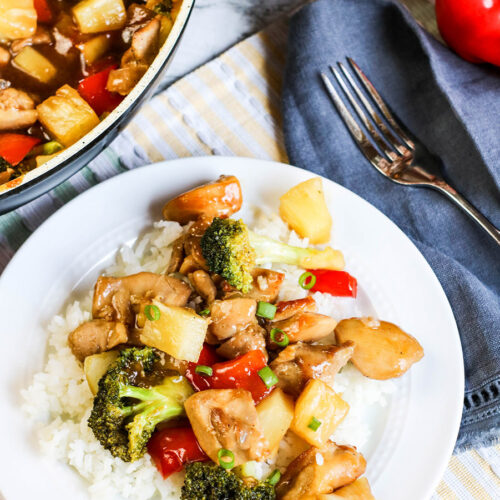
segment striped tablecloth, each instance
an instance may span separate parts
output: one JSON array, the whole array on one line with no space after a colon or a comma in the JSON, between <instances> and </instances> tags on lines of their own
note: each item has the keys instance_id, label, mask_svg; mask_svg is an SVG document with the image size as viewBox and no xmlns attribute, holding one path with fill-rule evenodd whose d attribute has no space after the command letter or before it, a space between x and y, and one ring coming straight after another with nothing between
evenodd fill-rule
<instances>
[{"instance_id":1,"label":"striped tablecloth","mask_svg":"<svg viewBox=\"0 0 500 500\"><path fill-rule=\"evenodd\" d=\"M0 271L4 268L14 253L28 236L50 215L79 193L112 176L144 164L181 157L207 155L228 155L252 157L286 162L287 158L284 146L280 110L280 95L286 48L286 24L279 23L243 41L216 59L182 79L142 107L141 111L123 133L101 155L58 188L14 212L0 217ZM453 456L433 499L476 499L483 500L500 498L500 446L471 451Z\"/></svg>"}]
</instances>

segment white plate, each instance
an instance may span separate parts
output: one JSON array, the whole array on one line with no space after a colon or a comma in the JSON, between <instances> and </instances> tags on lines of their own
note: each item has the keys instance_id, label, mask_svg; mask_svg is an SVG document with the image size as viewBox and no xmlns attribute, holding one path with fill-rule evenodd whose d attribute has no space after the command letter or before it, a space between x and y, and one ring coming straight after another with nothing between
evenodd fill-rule
<instances>
[{"instance_id":1,"label":"white plate","mask_svg":"<svg viewBox=\"0 0 500 500\"><path fill-rule=\"evenodd\" d=\"M44 223L26 242L13 258L0 280L0 330L2 337L2 359L0 365L0 433L1 439L0 490L8 500L87 498L85 485L70 468L44 458L37 447L32 424L22 415L20 390L30 385L33 374L43 368L46 342L44 327L52 316L60 311L71 295L88 289L121 244L130 242L154 220L160 218L162 204L172 196L224 173L236 175L242 183L245 204L256 204L277 210L279 196L292 186L310 177L312 173L283 164L239 158L208 157L177 160L144 167L113 178L89 190L66 205ZM376 497L385 500L422 500L430 496L441 478L453 449L461 418L464 383L463 362L459 336L452 312L441 286L426 261L410 241L389 219L355 194L324 178L324 187L334 222L333 244L344 252L348 268L358 279L380 317L396 323L414 335L424 347L425 357L402 378L384 416L375 423L375 433L367 448L368 475Z\"/></svg>"}]
</instances>

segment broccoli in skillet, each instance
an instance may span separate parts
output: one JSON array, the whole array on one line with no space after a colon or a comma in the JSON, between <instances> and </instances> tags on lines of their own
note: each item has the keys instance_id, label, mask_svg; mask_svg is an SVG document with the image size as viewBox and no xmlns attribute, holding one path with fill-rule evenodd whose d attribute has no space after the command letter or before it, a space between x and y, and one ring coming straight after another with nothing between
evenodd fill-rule
<instances>
[{"instance_id":1,"label":"broccoli in skillet","mask_svg":"<svg viewBox=\"0 0 500 500\"><path fill-rule=\"evenodd\" d=\"M141 457L145 452L147 443L154 431L157 424L170 418L184 414L184 401L194 392L187 380L180 376L166 377L157 385L143 387L153 371L159 355L153 348L130 348L121 351L120 355L99 382L99 388L88 423L99 442L114 456L131 462Z\"/></svg>"},{"instance_id":2,"label":"broccoli in skillet","mask_svg":"<svg viewBox=\"0 0 500 500\"><path fill-rule=\"evenodd\" d=\"M257 265L264 263L280 263L296 265L303 268L318 269L329 269L338 270L344 268L344 260L341 252L328 247L323 250L319 250L311 248L301 248L288 245L254 233L248 229L241 220L215 218L205 232L201 240L201 249L208 266L211 271L220 275L228 281L231 285L245 293L249 291L252 283L251 270Z\"/></svg>"},{"instance_id":3,"label":"broccoli in skillet","mask_svg":"<svg viewBox=\"0 0 500 500\"><path fill-rule=\"evenodd\" d=\"M265 482L258 482L253 486L247 486L244 481L232 472L228 471L221 467L207 462L198 462L187 465L186 470L186 476L182 490L181 500L219 500L223 499L240 500L272 500L276 499L274 487L270 484Z\"/></svg>"}]
</instances>

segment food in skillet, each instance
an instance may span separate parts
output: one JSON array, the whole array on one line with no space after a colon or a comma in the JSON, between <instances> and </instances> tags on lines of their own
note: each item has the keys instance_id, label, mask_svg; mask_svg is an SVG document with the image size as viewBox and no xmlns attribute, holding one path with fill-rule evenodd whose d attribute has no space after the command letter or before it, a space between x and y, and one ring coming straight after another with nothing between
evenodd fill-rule
<instances>
[{"instance_id":1,"label":"food in skillet","mask_svg":"<svg viewBox=\"0 0 500 500\"><path fill-rule=\"evenodd\" d=\"M134 87L149 67L170 31L183 0L1 0L0 5L0 184L4 184L41 165L65 148L79 140L111 112Z\"/></svg>"},{"instance_id":2,"label":"food in skillet","mask_svg":"<svg viewBox=\"0 0 500 500\"><path fill-rule=\"evenodd\" d=\"M63 424L58 416L45 431L45 446L55 448L90 481L97 499L116 493L117 484L125 484L119 492L137 498L149 498L160 491L164 498L201 499L373 499L365 474L366 460L350 440L359 441L353 428L365 425L354 416L362 406L379 397L385 380L403 375L424 353L417 340L392 323L343 314L333 317L342 300L356 303L357 280L345 271L342 253L329 247L314 248L301 238L304 234L326 244L325 227L331 225L319 178L300 184L281 197L281 213L295 214L296 236L277 218L249 227L234 216L242 205L241 185L233 175L224 177L176 197L164 206L164 218L137 248L136 254L129 249L121 255L120 276L100 276L95 285L91 302L75 320L57 319L52 342L56 352L25 398L52 379L60 360L76 380L66 375L60 413L78 414L78 422ZM301 213L313 217L315 225L305 228ZM72 432L80 436L62 451L60 442L67 442ZM267 236L278 228L283 231L280 241ZM154 479L152 462L162 476ZM79 393L82 400L70 402Z\"/></svg>"}]
</instances>

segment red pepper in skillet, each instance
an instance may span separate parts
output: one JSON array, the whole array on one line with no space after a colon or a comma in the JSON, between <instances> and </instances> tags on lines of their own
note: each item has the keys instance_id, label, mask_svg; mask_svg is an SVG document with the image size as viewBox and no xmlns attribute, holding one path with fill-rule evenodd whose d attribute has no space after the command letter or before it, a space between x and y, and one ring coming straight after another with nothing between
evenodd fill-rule
<instances>
[{"instance_id":1,"label":"red pepper in skillet","mask_svg":"<svg viewBox=\"0 0 500 500\"><path fill-rule=\"evenodd\" d=\"M0 156L6 160L9 163L14 166L21 162L32 149L42 141L38 138L22 134L12 133L0 134Z\"/></svg>"},{"instance_id":2,"label":"red pepper in skillet","mask_svg":"<svg viewBox=\"0 0 500 500\"><path fill-rule=\"evenodd\" d=\"M463 58L471 62L479 63L486 62L500 66L500 0L435 0L436 16L439 29L442 36L449 46Z\"/></svg>"},{"instance_id":3,"label":"red pepper in skillet","mask_svg":"<svg viewBox=\"0 0 500 500\"><path fill-rule=\"evenodd\" d=\"M34 7L36 11L37 17L37 21L43 23L50 23L53 17L53 13L51 8L47 0L34 0Z\"/></svg>"},{"instance_id":4,"label":"red pepper in skillet","mask_svg":"<svg viewBox=\"0 0 500 500\"><path fill-rule=\"evenodd\" d=\"M165 479L174 473L182 470L183 466L187 463L210 460L201 448L197 440L191 427L176 427L172 428L166 428L156 432L147 444L148 450L157 468Z\"/></svg>"},{"instance_id":5,"label":"red pepper in skillet","mask_svg":"<svg viewBox=\"0 0 500 500\"><path fill-rule=\"evenodd\" d=\"M87 77L80 82L78 86L78 91L82 97L83 97L99 116L106 112L110 112L119 105L123 98L121 95L115 93L109 92L106 88L108 77L110 72L118 66L116 65L112 65L98 72Z\"/></svg>"}]
</instances>

